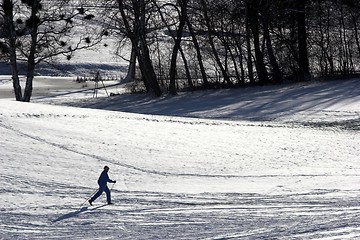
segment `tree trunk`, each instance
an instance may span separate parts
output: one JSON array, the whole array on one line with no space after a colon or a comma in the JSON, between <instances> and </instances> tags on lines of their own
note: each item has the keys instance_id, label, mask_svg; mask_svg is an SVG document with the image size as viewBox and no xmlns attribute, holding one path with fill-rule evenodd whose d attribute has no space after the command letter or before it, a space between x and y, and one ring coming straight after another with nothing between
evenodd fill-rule
<instances>
[{"instance_id":1,"label":"tree trunk","mask_svg":"<svg viewBox=\"0 0 360 240\"><path fill-rule=\"evenodd\" d=\"M143 79L144 77L148 83L150 88L155 95L156 96L160 96L162 93L159 85L157 79L152 63L148 46L146 39L147 30L146 29L146 5L144 1L145 0L140 0L139 9L140 7L139 26L139 30L138 34L140 37L140 42L139 40L140 48L140 53L139 55L142 60L142 64L144 65L143 70L145 70L145 75L143 75Z\"/></svg>"},{"instance_id":2,"label":"tree trunk","mask_svg":"<svg viewBox=\"0 0 360 240\"><path fill-rule=\"evenodd\" d=\"M240 76L238 68L236 59L234 54L229 43L230 42L231 44L231 39L228 37L224 37L223 42L223 44L226 50L229 52L231 60L233 64L234 69L237 81L238 82L242 81L241 80L241 76Z\"/></svg>"},{"instance_id":3,"label":"tree trunk","mask_svg":"<svg viewBox=\"0 0 360 240\"><path fill-rule=\"evenodd\" d=\"M351 16L354 27L354 32L355 38L358 54L359 57L360 55L360 45L359 36L357 22L358 18L356 18L356 17L353 13L352 16Z\"/></svg>"},{"instance_id":4,"label":"tree trunk","mask_svg":"<svg viewBox=\"0 0 360 240\"><path fill-rule=\"evenodd\" d=\"M11 64L12 75L13 87L16 101L22 101L22 91L19 78L17 62L16 45L16 34L13 22L14 15L13 10L13 4L11 0L4 0L3 2L4 18L4 29L7 41L8 41L9 46L10 66Z\"/></svg>"},{"instance_id":5,"label":"tree trunk","mask_svg":"<svg viewBox=\"0 0 360 240\"><path fill-rule=\"evenodd\" d=\"M176 32L175 44L174 45L171 58L170 72L169 73L170 77L169 92L174 95L176 94L176 71L177 59L178 51L179 51L182 38L183 30L186 22L187 16L187 6L188 0L178 0L178 2L181 8L179 19L179 26Z\"/></svg>"},{"instance_id":6,"label":"tree trunk","mask_svg":"<svg viewBox=\"0 0 360 240\"><path fill-rule=\"evenodd\" d=\"M240 66L241 76L239 84L242 85L246 84L245 83L245 71L243 61L243 56L242 47L240 43L236 40L235 50L237 55L239 59L238 61L239 61Z\"/></svg>"},{"instance_id":7,"label":"tree trunk","mask_svg":"<svg viewBox=\"0 0 360 240\"><path fill-rule=\"evenodd\" d=\"M247 63L248 75L249 81L251 85L255 84L253 69L252 55L251 40L251 33L249 16L248 12L249 10L250 9L246 8L247 13L246 14L246 22L245 20L246 28L246 41L247 59Z\"/></svg>"},{"instance_id":8,"label":"tree trunk","mask_svg":"<svg viewBox=\"0 0 360 240\"><path fill-rule=\"evenodd\" d=\"M306 20L306 0L297 0L297 11L295 15L296 16L298 33L298 44L299 64L299 68L300 80L304 81L308 79L310 76L309 63L308 56L307 41Z\"/></svg>"},{"instance_id":9,"label":"tree trunk","mask_svg":"<svg viewBox=\"0 0 360 240\"><path fill-rule=\"evenodd\" d=\"M186 59L185 55L181 47L180 48L179 50L183 60L185 70L187 78L188 84L188 85L192 90L194 87L191 77L191 74L189 68L188 63Z\"/></svg>"},{"instance_id":10,"label":"tree trunk","mask_svg":"<svg viewBox=\"0 0 360 240\"><path fill-rule=\"evenodd\" d=\"M131 27L126 14L124 5L123 0L117 0L120 13L128 36L131 41L139 61L139 65L142 75L143 80L147 91L152 91L156 96L160 96L162 93L159 85L157 79L152 63L148 47L146 40L146 33L145 4L143 0L139 0L138 2L133 2L134 17L135 19L133 29L133 31Z\"/></svg>"},{"instance_id":11,"label":"tree trunk","mask_svg":"<svg viewBox=\"0 0 360 240\"><path fill-rule=\"evenodd\" d=\"M258 0L253 0L255 1L249 2L247 3L248 13L249 17L248 17L254 43L255 58L255 66L257 71L259 82L259 84L265 84L269 83L269 79L264 61L263 53L262 53L260 45L259 22L258 12L259 2Z\"/></svg>"},{"instance_id":12,"label":"tree trunk","mask_svg":"<svg viewBox=\"0 0 360 240\"><path fill-rule=\"evenodd\" d=\"M31 7L31 18L28 20L32 21L31 25L31 43L27 64L27 74L25 87L23 99L24 102L30 102L31 97L32 95L35 66L36 65L35 60L35 56L37 44L38 30L38 23L36 22L37 14L39 11L41 7L40 2L42 0L34 0Z\"/></svg>"},{"instance_id":13,"label":"tree trunk","mask_svg":"<svg viewBox=\"0 0 360 240\"><path fill-rule=\"evenodd\" d=\"M263 18L264 36L264 37L266 41L267 52L268 52L270 63L272 67L273 74L273 82L278 83L282 82L283 79L283 75L277 62L273 49L270 35L269 30L268 18Z\"/></svg>"},{"instance_id":14,"label":"tree trunk","mask_svg":"<svg viewBox=\"0 0 360 240\"><path fill-rule=\"evenodd\" d=\"M187 25L187 26L191 35L194 46L196 51L198 63L199 63L200 71L202 76L203 84L203 85L206 89L209 85L209 84L206 73L202 58L202 54L201 53L199 44L192 26L188 18L186 19Z\"/></svg>"},{"instance_id":15,"label":"tree trunk","mask_svg":"<svg viewBox=\"0 0 360 240\"><path fill-rule=\"evenodd\" d=\"M132 45L131 55L130 56L130 60L126 77L122 81L122 83L127 83L135 80L136 76L136 61L137 57L135 49L133 48L136 48Z\"/></svg>"},{"instance_id":16,"label":"tree trunk","mask_svg":"<svg viewBox=\"0 0 360 240\"><path fill-rule=\"evenodd\" d=\"M216 62L218 66L219 67L225 82L226 82L231 86L233 86L233 84L230 79L226 70L222 64L218 54L218 52L215 46L214 41L212 35L215 31L214 31L212 26L211 25L210 19L208 15L207 8L207 3L204 1L206 0L200 0L203 9L206 27L207 27L207 31L209 43L211 48Z\"/></svg>"}]
</instances>

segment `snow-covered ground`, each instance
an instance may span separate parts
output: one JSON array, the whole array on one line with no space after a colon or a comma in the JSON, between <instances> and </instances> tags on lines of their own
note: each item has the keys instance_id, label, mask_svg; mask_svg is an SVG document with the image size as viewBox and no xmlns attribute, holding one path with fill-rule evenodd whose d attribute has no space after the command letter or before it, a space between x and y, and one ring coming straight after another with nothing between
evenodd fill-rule
<instances>
[{"instance_id":1,"label":"snow-covered ground","mask_svg":"<svg viewBox=\"0 0 360 240\"><path fill-rule=\"evenodd\" d=\"M258 87L245 89L181 93L177 96L156 98L144 95L118 95L107 98L103 90L99 90L99 98L93 98L93 89L77 85L70 79L55 80L38 78L35 82L45 90L34 95L33 103L21 103L8 98L11 85L6 79L0 80L0 92L5 99L0 99L0 239L360 239L360 80L322 82L307 84ZM110 166L109 176L118 183L111 185L114 205L107 206L104 194L90 207L86 201L97 188L97 179L104 165ZM120 91L116 88L108 91Z\"/></svg>"}]
</instances>

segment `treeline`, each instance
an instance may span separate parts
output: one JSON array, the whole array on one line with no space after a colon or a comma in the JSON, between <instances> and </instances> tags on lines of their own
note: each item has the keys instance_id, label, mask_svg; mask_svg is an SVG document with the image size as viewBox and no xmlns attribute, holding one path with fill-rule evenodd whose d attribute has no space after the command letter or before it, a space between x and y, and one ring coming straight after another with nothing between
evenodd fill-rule
<instances>
[{"instance_id":1,"label":"treeline","mask_svg":"<svg viewBox=\"0 0 360 240\"><path fill-rule=\"evenodd\" d=\"M280 83L285 80L298 81L306 81L313 76L356 73L359 69L360 44L359 35L360 2L356 0L250 0L178 0L173 2L156 0L128 1L118 1L118 9L120 13L119 24L124 24L123 35L132 42L134 55L141 59L143 55L150 54L147 60L139 60L140 68L143 76L148 76L161 86L166 88L175 95L177 79L184 79L188 88L236 87L251 84L269 84ZM148 89L160 94L159 88L143 78Z\"/></svg>"},{"instance_id":2,"label":"treeline","mask_svg":"<svg viewBox=\"0 0 360 240\"><path fill-rule=\"evenodd\" d=\"M90 47L100 42L101 38L110 36L118 38L118 50L125 47L129 48L129 63L128 80L140 79L147 91L159 96L165 91L176 94L179 86L192 89L201 88L240 87L246 85L278 84L284 81L307 81L313 76L356 73L359 69L360 49L359 30L360 2L356 0L188 0L94 0L90 1L70 0L47 1L35 0L19 1L3 0L1 13L3 29L0 35L4 40L0 42L3 56L7 56L13 62L12 66L16 68L17 56L21 56L29 62L30 70L38 63L62 53L69 59L76 49ZM76 41L68 40L70 33L78 26L89 26L93 26L88 33ZM25 98L18 94L17 100L30 101L31 92Z\"/></svg>"}]
</instances>

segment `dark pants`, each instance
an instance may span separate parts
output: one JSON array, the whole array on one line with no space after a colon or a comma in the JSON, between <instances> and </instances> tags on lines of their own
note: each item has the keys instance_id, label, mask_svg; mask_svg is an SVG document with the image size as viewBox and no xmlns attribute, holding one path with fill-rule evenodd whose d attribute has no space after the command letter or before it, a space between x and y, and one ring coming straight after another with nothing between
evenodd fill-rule
<instances>
[{"instance_id":1,"label":"dark pants","mask_svg":"<svg viewBox=\"0 0 360 240\"><path fill-rule=\"evenodd\" d=\"M99 186L99 190L98 191L90 200L91 202L95 201L104 191L106 194L108 204L109 203L111 203L111 196L109 188L108 189L107 185L103 186Z\"/></svg>"}]
</instances>

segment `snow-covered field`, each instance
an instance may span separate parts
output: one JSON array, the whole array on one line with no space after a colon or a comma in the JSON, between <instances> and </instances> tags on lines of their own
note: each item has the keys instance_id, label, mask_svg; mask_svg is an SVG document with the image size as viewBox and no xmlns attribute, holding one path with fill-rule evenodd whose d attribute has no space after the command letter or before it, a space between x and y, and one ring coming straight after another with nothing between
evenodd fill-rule
<instances>
[{"instance_id":1,"label":"snow-covered field","mask_svg":"<svg viewBox=\"0 0 360 240\"><path fill-rule=\"evenodd\" d=\"M52 94L37 94L31 103L20 103L8 98L0 100L0 239L360 239L360 80L323 82L317 83L189 93L181 93L175 97L165 96L158 99L141 95L120 95L107 98L93 98L93 90L74 86L69 80L56 81L60 84L67 82L65 86L47 88ZM86 201L97 188L97 179L104 165L110 166L109 176L118 182L110 185L114 205L107 206L104 194L90 207ZM2 79L0 86L4 94L10 83Z\"/></svg>"}]
</instances>

